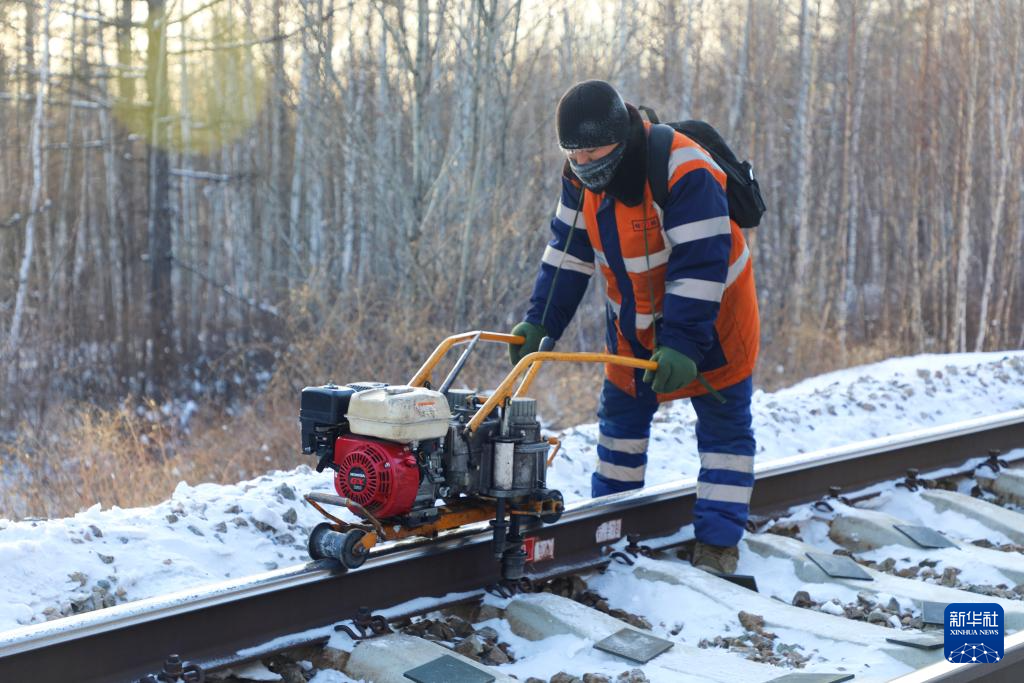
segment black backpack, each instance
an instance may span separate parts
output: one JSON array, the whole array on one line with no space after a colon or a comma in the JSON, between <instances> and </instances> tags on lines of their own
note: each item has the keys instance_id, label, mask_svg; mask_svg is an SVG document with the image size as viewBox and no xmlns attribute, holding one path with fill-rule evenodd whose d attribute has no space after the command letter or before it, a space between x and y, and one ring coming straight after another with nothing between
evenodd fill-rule
<instances>
[{"instance_id":1,"label":"black backpack","mask_svg":"<svg viewBox=\"0 0 1024 683\"><path fill-rule=\"evenodd\" d=\"M694 120L661 124L653 110L643 106L642 109L652 123L648 140L648 177L655 202L663 209L668 195L668 180L667 173L672 141L675 131L681 132L696 142L706 151L727 176L726 191L730 217L742 228L753 228L757 226L766 208L759 186L750 163L746 161L741 163L716 129L704 121Z\"/></svg>"}]
</instances>

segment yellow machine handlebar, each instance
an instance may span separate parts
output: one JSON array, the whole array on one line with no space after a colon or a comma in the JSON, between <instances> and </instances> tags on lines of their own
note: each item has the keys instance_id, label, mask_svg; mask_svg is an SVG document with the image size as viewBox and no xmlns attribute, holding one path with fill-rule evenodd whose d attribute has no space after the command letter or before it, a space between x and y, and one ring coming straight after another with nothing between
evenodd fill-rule
<instances>
[{"instance_id":1,"label":"yellow machine handlebar","mask_svg":"<svg viewBox=\"0 0 1024 683\"><path fill-rule=\"evenodd\" d=\"M493 332L479 331L472 331L451 336L442 341L427 360L414 375L408 383L409 386L421 386L430 381L434 368L452 347L470 342L479 335L480 340L485 341L501 342L511 344L521 344L525 342L525 338L521 336Z\"/></svg>"},{"instance_id":2,"label":"yellow machine handlebar","mask_svg":"<svg viewBox=\"0 0 1024 683\"><path fill-rule=\"evenodd\" d=\"M538 351L523 357L508 374L471 419L465 429L470 433L474 432L497 406L513 396L523 396L529 388L542 363L547 361L572 362L608 363L646 370L657 370L657 362L605 353ZM454 346L470 342L478 336L480 340L522 345L526 340L522 336L482 331L472 331L451 336L441 342L409 382L409 386L421 386L430 379L433 370L447 352ZM525 373L525 377L517 389L513 390L516 380Z\"/></svg>"},{"instance_id":3,"label":"yellow machine handlebar","mask_svg":"<svg viewBox=\"0 0 1024 683\"><path fill-rule=\"evenodd\" d=\"M657 363L653 361L620 356L606 353L576 352L534 352L522 358L510 372L468 423L466 428L469 433L474 432L493 410L508 397L523 395L528 387L527 380L531 381L536 372L531 372L517 391L513 392L512 388L519 376L546 361L607 363L648 370L657 370Z\"/></svg>"}]
</instances>

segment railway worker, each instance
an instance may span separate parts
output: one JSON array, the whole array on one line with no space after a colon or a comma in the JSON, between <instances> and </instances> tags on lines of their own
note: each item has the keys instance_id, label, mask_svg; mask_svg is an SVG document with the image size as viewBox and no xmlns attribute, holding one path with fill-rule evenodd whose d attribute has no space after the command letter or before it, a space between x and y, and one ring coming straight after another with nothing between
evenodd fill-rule
<instances>
[{"instance_id":1,"label":"railway worker","mask_svg":"<svg viewBox=\"0 0 1024 683\"><path fill-rule=\"evenodd\" d=\"M750 253L738 226L729 219L723 172L697 144L679 132L673 138L668 171L669 192L663 211L654 204L646 170L648 122L607 82L592 80L573 85L561 98L556 113L558 142L567 159L562 172L560 201L550 226L554 236L544 252L527 314L511 333L525 337L525 344L509 347L512 362L537 349L544 335L558 340L575 313L598 263L607 284L606 343L608 353L657 361L655 373L608 364L600 400L597 470L592 474L592 497L643 487L651 422L659 403L689 397L697 416L696 436L701 463L694 514L696 543L692 559L694 565L721 574L735 574L753 483L754 438L751 425L752 374L759 346L759 319ZM698 370L727 401L719 404L696 380Z\"/></svg>"}]
</instances>

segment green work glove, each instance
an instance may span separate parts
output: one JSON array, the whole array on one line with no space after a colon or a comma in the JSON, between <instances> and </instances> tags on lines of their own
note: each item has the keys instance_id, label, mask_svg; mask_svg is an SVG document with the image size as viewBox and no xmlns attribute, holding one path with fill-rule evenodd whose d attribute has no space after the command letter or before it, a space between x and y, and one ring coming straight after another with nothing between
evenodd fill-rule
<instances>
[{"instance_id":1,"label":"green work glove","mask_svg":"<svg viewBox=\"0 0 1024 683\"><path fill-rule=\"evenodd\" d=\"M667 346L658 346L650 359L658 363L656 371L646 370L643 377L643 382L652 384L652 389L658 393L672 393L691 383L697 376L698 372L695 362L687 356Z\"/></svg>"},{"instance_id":2,"label":"green work glove","mask_svg":"<svg viewBox=\"0 0 1024 683\"><path fill-rule=\"evenodd\" d=\"M546 330L542 326L523 321L519 323L512 329L510 334L525 337L525 342L520 345L509 344L509 357L512 365L516 365L523 357L538 350L542 340L547 334Z\"/></svg>"}]
</instances>

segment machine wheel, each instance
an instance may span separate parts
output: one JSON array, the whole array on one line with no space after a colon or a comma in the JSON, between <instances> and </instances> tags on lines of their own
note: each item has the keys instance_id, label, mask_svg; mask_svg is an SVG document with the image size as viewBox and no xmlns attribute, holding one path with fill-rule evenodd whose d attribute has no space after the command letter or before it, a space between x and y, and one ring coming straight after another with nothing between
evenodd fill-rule
<instances>
[{"instance_id":1,"label":"machine wheel","mask_svg":"<svg viewBox=\"0 0 1024 683\"><path fill-rule=\"evenodd\" d=\"M332 559L339 559L336 557L325 554L321 540L325 533L333 530L333 526L327 522L323 522L314 527L310 534L307 547L309 555L313 560Z\"/></svg>"},{"instance_id":2,"label":"machine wheel","mask_svg":"<svg viewBox=\"0 0 1024 683\"><path fill-rule=\"evenodd\" d=\"M343 565L349 569L355 569L362 565L368 557L368 553L359 543L366 534L366 532L358 529L353 529L345 534L345 539L340 550L340 559Z\"/></svg>"},{"instance_id":3,"label":"machine wheel","mask_svg":"<svg viewBox=\"0 0 1024 683\"><path fill-rule=\"evenodd\" d=\"M556 510L540 515L540 520L546 524L552 524L558 521L562 516L564 509L564 500L560 491L554 490L550 490L541 497L541 502L547 504L552 503Z\"/></svg>"}]
</instances>

